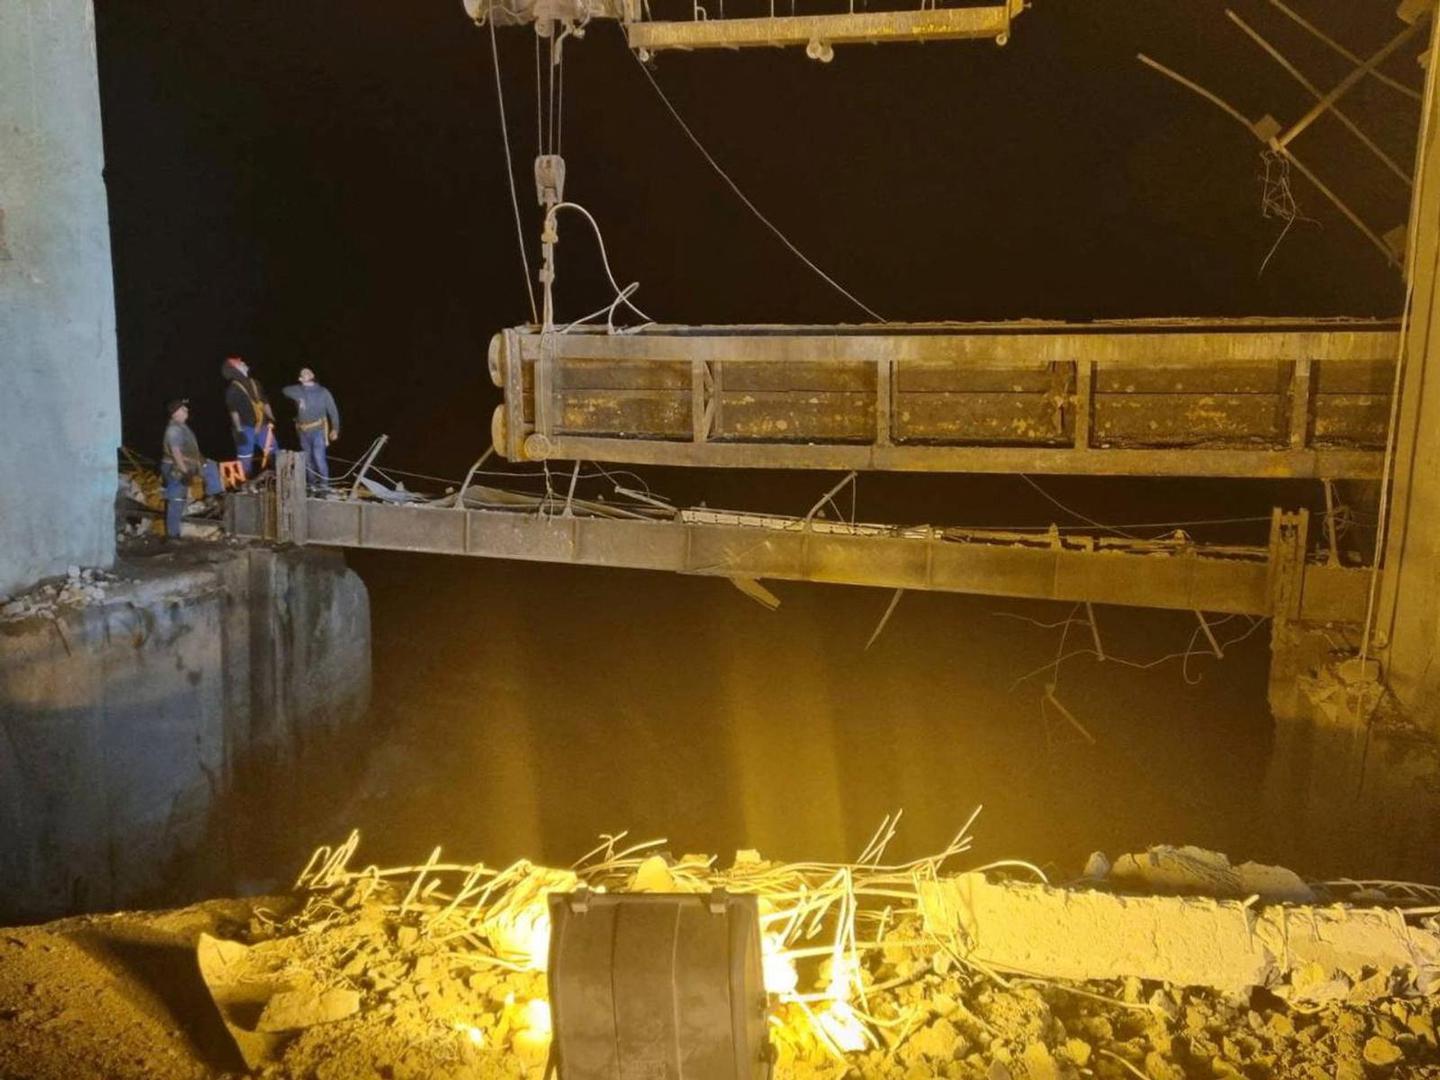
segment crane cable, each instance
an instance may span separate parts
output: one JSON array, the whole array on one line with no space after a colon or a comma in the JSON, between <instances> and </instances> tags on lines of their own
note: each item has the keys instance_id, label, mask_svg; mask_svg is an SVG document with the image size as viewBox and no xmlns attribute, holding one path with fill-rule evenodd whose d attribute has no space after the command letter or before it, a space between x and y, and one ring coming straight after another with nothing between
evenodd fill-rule
<instances>
[{"instance_id":1,"label":"crane cable","mask_svg":"<svg viewBox=\"0 0 1440 1080\"><path fill-rule=\"evenodd\" d=\"M669 113L684 133L712 168L749 210L802 262L834 289L876 321L886 323L886 319L844 287L809 258L774 224L768 219L731 178L704 146L676 109L644 62L632 51L633 58Z\"/></svg>"},{"instance_id":2,"label":"crane cable","mask_svg":"<svg viewBox=\"0 0 1440 1080\"><path fill-rule=\"evenodd\" d=\"M498 45L493 14L488 19L497 95L498 110L505 152L506 173L509 186L517 238L528 299L533 323L539 323L539 316L529 267L515 181L504 101Z\"/></svg>"}]
</instances>

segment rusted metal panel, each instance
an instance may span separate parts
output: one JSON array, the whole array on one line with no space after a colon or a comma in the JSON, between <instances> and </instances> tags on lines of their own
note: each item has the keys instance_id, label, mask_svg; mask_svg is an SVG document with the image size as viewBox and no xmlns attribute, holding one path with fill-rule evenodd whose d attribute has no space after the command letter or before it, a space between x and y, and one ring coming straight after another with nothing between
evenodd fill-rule
<instances>
[{"instance_id":1,"label":"rusted metal panel","mask_svg":"<svg viewBox=\"0 0 1440 1080\"><path fill-rule=\"evenodd\" d=\"M1017 361L993 360L987 364L983 362L900 362L895 364L895 384L897 393L903 395L937 392L1023 393L1048 391L1052 385L1056 364L1046 360ZM1068 370L1072 366L1067 363L1063 366Z\"/></svg>"},{"instance_id":2,"label":"rusted metal panel","mask_svg":"<svg viewBox=\"0 0 1440 1080\"><path fill-rule=\"evenodd\" d=\"M560 415L555 425L556 433L586 434L590 433L659 438L689 437L692 431L691 392L687 389L682 391L605 390L601 391L560 391L557 396L560 404Z\"/></svg>"},{"instance_id":3,"label":"rusted metal panel","mask_svg":"<svg viewBox=\"0 0 1440 1080\"><path fill-rule=\"evenodd\" d=\"M894 437L897 442L1003 443L1017 445L1045 445L1069 438L1063 426L1057 424L1057 401L1048 393L988 393L944 393L898 394L895 402Z\"/></svg>"},{"instance_id":4,"label":"rusted metal panel","mask_svg":"<svg viewBox=\"0 0 1440 1080\"><path fill-rule=\"evenodd\" d=\"M1315 363L1312 375L1313 384L1316 394L1343 393L1374 394L1388 397L1392 391L1395 374L1394 357L1384 361L1363 361L1339 364Z\"/></svg>"},{"instance_id":5,"label":"rusted metal panel","mask_svg":"<svg viewBox=\"0 0 1440 1080\"><path fill-rule=\"evenodd\" d=\"M1097 394L1159 393L1188 394L1288 394L1291 378L1292 361L1272 361L1181 367L1149 367L1131 361L1101 365L1096 372L1095 389Z\"/></svg>"},{"instance_id":6,"label":"rusted metal panel","mask_svg":"<svg viewBox=\"0 0 1440 1080\"><path fill-rule=\"evenodd\" d=\"M1250 441L1280 443L1288 429L1289 398L1265 394L1095 394L1093 439L1099 444L1156 445L1198 445Z\"/></svg>"},{"instance_id":7,"label":"rusted metal panel","mask_svg":"<svg viewBox=\"0 0 1440 1080\"><path fill-rule=\"evenodd\" d=\"M640 389L679 390L689 386L690 361L686 359L669 361L659 360L605 360L568 358L562 355L557 362L557 386L564 389Z\"/></svg>"},{"instance_id":8,"label":"rusted metal panel","mask_svg":"<svg viewBox=\"0 0 1440 1080\"><path fill-rule=\"evenodd\" d=\"M839 358L829 361L798 360L783 362L748 362L741 356L728 361L717 362L724 370L726 391L840 391L874 393L877 377L874 361Z\"/></svg>"},{"instance_id":9,"label":"rusted metal panel","mask_svg":"<svg viewBox=\"0 0 1440 1080\"><path fill-rule=\"evenodd\" d=\"M714 437L781 442L819 440L828 441L869 441L873 438L875 402L874 393L797 391L787 392L745 392L732 389L733 383L727 380L726 388L718 394L720 419L714 429Z\"/></svg>"},{"instance_id":10,"label":"rusted metal panel","mask_svg":"<svg viewBox=\"0 0 1440 1080\"><path fill-rule=\"evenodd\" d=\"M1316 442L1334 445L1359 446L1385 446L1385 430L1390 421L1390 394L1316 394L1312 431Z\"/></svg>"}]
</instances>

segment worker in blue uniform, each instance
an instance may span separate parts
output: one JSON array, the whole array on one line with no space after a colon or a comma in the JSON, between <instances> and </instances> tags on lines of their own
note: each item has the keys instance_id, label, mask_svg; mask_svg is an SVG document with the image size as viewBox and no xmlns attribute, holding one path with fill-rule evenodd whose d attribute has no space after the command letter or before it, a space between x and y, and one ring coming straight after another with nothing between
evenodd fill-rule
<instances>
[{"instance_id":1,"label":"worker in blue uniform","mask_svg":"<svg viewBox=\"0 0 1440 1080\"><path fill-rule=\"evenodd\" d=\"M237 458L242 463L247 480L267 466L276 448L274 429L274 415L267 397L258 380L250 375L248 366L241 357L228 357L222 368L222 377L226 380L225 405L231 422ZM257 454L261 460L257 469L256 462Z\"/></svg>"},{"instance_id":2,"label":"worker in blue uniform","mask_svg":"<svg viewBox=\"0 0 1440 1080\"><path fill-rule=\"evenodd\" d=\"M222 485L217 464L202 457L194 432L188 427L188 400L175 398L166 404L168 422L163 438L160 468L166 505L166 536L173 538L181 537L184 512L189 500L190 481L197 476L203 477L205 494L209 496L220 493Z\"/></svg>"},{"instance_id":3,"label":"worker in blue uniform","mask_svg":"<svg viewBox=\"0 0 1440 1080\"><path fill-rule=\"evenodd\" d=\"M301 451L305 456L308 486L321 489L328 487L330 477L327 453L328 446L338 439L340 422L338 408L330 391L316 381L313 370L307 367L300 370L298 383L283 388L283 395L297 403L296 423Z\"/></svg>"}]
</instances>

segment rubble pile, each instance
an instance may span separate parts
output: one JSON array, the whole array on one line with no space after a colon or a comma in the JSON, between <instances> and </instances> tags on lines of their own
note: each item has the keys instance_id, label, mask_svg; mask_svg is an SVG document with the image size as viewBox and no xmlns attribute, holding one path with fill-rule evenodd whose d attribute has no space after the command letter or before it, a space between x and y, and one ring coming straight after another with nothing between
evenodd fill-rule
<instances>
[{"instance_id":1,"label":"rubble pile","mask_svg":"<svg viewBox=\"0 0 1440 1080\"><path fill-rule=\"evenodd\" d=\"M1395 980L1376 974L1353 995L1318 1008L1301 1008L1261 989L1234 995L1132 979L1079 982L988 975L951 958L914 918L896 923L858 970L863 991L847 1021L825 1022L818 1006L777 995L770 1037L778 1052L776 1077L830 1080L846 1077L957 1077L1002 1080L1079 1078L1178 1080L1197 1076L1327 1080L1384 1075L1440 1077L1436 1025L1440 1020L1440 996L1397 995ZM399 896L386 887L366 895L349 886L325 900L325 916L315 923L316 908L278 924L252 919L251 946L291 989L263 1004L256 1027L266 1048L249 1063L272 1080L384 1075L400 1080L440 1077L542 1076L550 1036L543 973L475 962L473 942L424 935L416 918L396 918ZM822 998L833 979L833 968L822 962L801 986Z\"/></svg>"},{"instance_id":2,"label":"rubble pile","mask_svg":"<svg viewBox=\"0 0 1440 1080\"><path fill-rule=\"evenodd\" d=\"M64 579L43 584L15 598L0 597L0 622L32 618L54 618L64 609L81 607L104 602L107 585L118 580L115 575L99 570L71 565Z\"/></svg>"},{"instance_id":3,"label":"rubble pile","mask_svg":"<svg viewBox=\"0 0 1440 1080\"><path fill-rule=\"evenodd\" d=\"M116 540L123 542L154 536L163 536L166 505L163 482L159 472L132 456L119 472L116 500ZM195 517L219 517L222 507L219 497L205 497L202 482L196 480L191 483L185 513L188 519L183 526L183 536L192 539L221 539L225 534L220 521L195 521Z\"/></svg>"},{"instance_id":4,"label":"rubble pile","mask_svg":"<svg viewBox=\"0 0 1440 1080\"><path fill-rule=\"evenodd\" d=\"M1318 1079L1391 1075L1440 1077L1440 931L1425 889L1399 896L1347 883L1349 891L1389 902L1382 911L1335 902L1308 907L1285 897L1332 900L1328 887L1307 884L1284 868L1240 864L1199 849L1160 848L1118 859L1106 877L1058 890L1022 863L965 874L940 874L938 859L884 868L879 859L889 834L882 832L861 863L838 869L768 863L755 852L741 852L727 869L702 856L670 857L608 844L599 861L560 871L523 863L502 871L441 864L438 850L425 865L394 872L348 869L356 841L319 852L300 879L310 899L285 920L257 914L245 945L208 939L201 943L201 967L249 1066L276 1080L382 1074L393 1077L540 1076L551 1039L544 972L549 936L547 896L576 886L637 892L698 892L715 886L758 892L777 1076L821 1080L844 1077L1115 1078L1178 1080L1193 1076ZM1211 924L1184 922L1193 907L1254 929L1257 895L1232 896L1258 884L1280 899L1260 911L1323 927L1332 950L1306 952L1297 927L1295 961L1277 965L1258 938L1253 953L1265 960L1228 979L1200 970L1189 985L1112 971L1151 962L1117 941L1072 939L1070 953L1094 964L1093 976L986 962L987 927L1008 923L1003 939L1043 937L1045 923L1071 933L1051 903L1086 915L1092 901L1157 904L1179 933L1215 937ZM930 901L936 889L975 895L981 886L990 898L958 924ZM1408 951L1396 952L1370 933L1378 925L1404 937ZM832 906L825 898L837 872L849 905ZM250 988L232 1008L225 1003L236 985ZM967 847L963 831L943 858ZM905 875L914 883L915 903L906 903ZM797 874L809 875L807 888L792 888ZM1118 890L1148 890L1126 900Z\"/></svg>"},{"instance_id":5,"label":"rubble pile","mask_svg":"<svg viewBox=\"0 0 1440 1080\"><path fill-rule=\"evenodd\" d=\"M209 1023L221 1032L235 1069L270 1080L537 1078L545 1074L552 1035L546 992L549 894L577 887L635 892L695 892L719 886L758 893L776 1080L838 1080L842 1077L957 1077L981 1080L1184 1080L1189 1077L1313 1080L1440 1076L1440 991L1433 951L1440 940L1435 889L1379 883L1306 884L1275 868L1230 869L1287 893L1308 890L1316 904L1206 896L1192 875L1176 879L1177 864L1213 878L1220 862L1198 849L1158 849L1116 860L1115 867L1158 867L1169 895L1120 893L1149 887L1130 872L1096 874L1059 889L1018 861L962 874L942 873L937 859L884 867L880 860L888 834L884 828L859 864L776 864L742 851L728 868L700 855L671 858L644 844L622 849L614 837L571 870L520 863L502 870L442 862L438 850L421 866L351 869L357 839L316 853L291 896L255 902L219 921L178 913L145 917L147 926L186 926L203 982ZM1294 923L1324 916L1332 929L1381 919L1410 941L1410 953L1341 956L1255 969L1270 982L1220 988L1126 975L1077 977L986 962L983 933L956 923L924 894L936 890L973 894L986 888L985 923L1010 922L997 941L1024 937L1071 906L1086 916L1095 897L1211 908L1242 924L1248 912L1286 910ZM64 1046L67 1032L106 1031L82 1013L103 997L73 988L47 1005L57 979L44 974L45 951L82 939L87 964L100 954L96 920L74 920L74 929L42 928L0 934L0 1010L0 1076L27 1046ZM203 1077L225 1070L149 1042L129 1053L124 1032L142 1025L115 1020L102 1049L108 1076ZM1071 951L1107 970L1130 963L1125 950L1076 939ZM145 999L107 977L110 998ZM914 881L914 902L899 881ZM965 847L963 832L946 857Z\"/></svg>"}]
</instances>

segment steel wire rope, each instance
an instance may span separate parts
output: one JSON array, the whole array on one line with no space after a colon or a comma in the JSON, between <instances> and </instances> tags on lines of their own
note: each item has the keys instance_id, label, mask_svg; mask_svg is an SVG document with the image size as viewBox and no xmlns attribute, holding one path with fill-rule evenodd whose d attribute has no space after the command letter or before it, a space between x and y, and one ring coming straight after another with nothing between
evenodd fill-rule
<instances>
[{"instance_id":1,"label":"steel wire rope","mask_svg":"<svg viewBox=\"0 0 1440 1080\"><path fill-rule=\"evenodd\" d=\"M487 19L489 28L497 97L497 102L505 153L506 173L510 193L519 250L521 258L526 290L533 323L538 323L539 317L529 266L515 180L503 91L498 43L493 15Z\"/></svg>"},{"instance_id":2,"label":"steel wire rope","mask_svg":"<svg viewBox=\"0 0 1440 1080\"><path fill-rule=\"evenodd\" d=\"M884 323L889 321L858 298L808 257L772 222L760 210L708 151L683 118L640 58L632 52L637 65L673 119L715 172L750 211L764 225L800 260L830 286L877 322Z\"/></svg>"}]
</instances>

